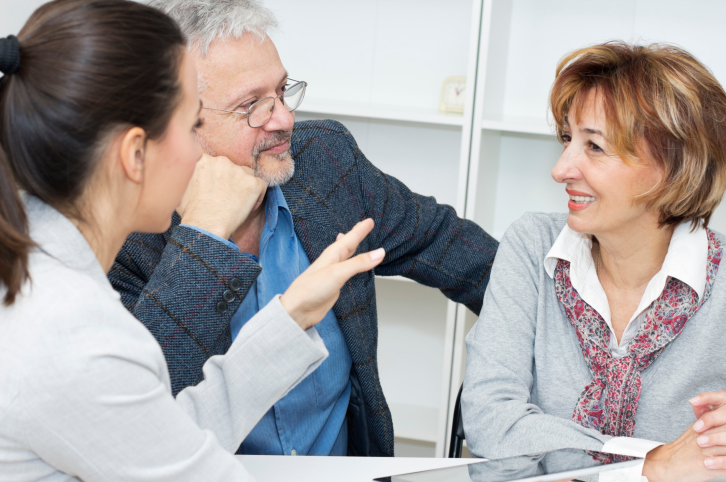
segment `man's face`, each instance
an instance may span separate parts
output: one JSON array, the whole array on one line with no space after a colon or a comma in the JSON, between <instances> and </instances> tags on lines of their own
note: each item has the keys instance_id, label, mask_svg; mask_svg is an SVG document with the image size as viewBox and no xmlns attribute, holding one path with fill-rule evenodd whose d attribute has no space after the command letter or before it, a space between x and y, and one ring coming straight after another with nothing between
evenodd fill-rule
<instances>
[{"instance_id":1,"label":"man's face","mask_svg":"<svg viewBox=\"0 0 726 482\"><path fill-rule=\"evenodd\" d=\"M266 97L275 97L281 93L287 81L287 73L281 62L275 46L268 37L263 41L248 32L238 39L217 40L211 43L207 57L195 56L200 77L200 96L205 107L234 111L247 111L251 104ZM247 121L247 116L203 109L204 124L198 131L201 144L206 153L215 156L225 156L237 164L253 168L258 176L270 185L279 185L288 181L294 172L294 164L289 152L291 135L295 117L282 104L281 99L277 99L271 119L263 127L251 128Z\"/></svg>"}]
</instances>

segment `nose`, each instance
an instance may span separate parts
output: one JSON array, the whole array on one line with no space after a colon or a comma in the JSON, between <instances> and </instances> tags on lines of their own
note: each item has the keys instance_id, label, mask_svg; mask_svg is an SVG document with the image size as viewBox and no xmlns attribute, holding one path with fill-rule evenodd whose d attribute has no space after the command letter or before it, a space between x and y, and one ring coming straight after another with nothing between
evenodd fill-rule
<instances>
[{"instance_id":1,"label":"nose","mask_svg":"<svg viewBox=\"0 0 726 482\"><path fill-rule=\"evenodd\" d=\"M275 101L275 106L271 118L263 127L264 130L269 132L278 131L288 131L292 130L294 124L295 118L294 112L290 112L283 103L281 97L278 97Z\"/></svg>"},{"instance_id":2,"label":"nose","mask_svg":"<svg viewBox=\"0 0 726 482\"><path fill-rule=\"evenodd\" d=\"M582 174L577 167L577 162L576 155L569 145L565 147L556 164L551 171L551 175L554 180L559 183L567 183L583 179L582 178Z\"/></svg>"}]
</instances>

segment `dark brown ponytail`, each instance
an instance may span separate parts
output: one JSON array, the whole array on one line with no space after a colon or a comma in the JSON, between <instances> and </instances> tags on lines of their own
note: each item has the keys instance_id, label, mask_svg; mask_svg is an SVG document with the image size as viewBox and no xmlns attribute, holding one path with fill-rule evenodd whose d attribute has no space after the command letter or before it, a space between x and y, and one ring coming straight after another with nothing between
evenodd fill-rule
<instances>
[{"instance_id":1,"label":"dark brown ponytail","mask_svg":"<svg viewBox=\"0 0 726 482\"><path fill-rule=\"evenodd\" d=\"M0 283L6 287L6 292L3 301L6 306L12 304L22 284L27 278L28 253L32 243L27 234L27 222L21 201L4 153L0 146Z\"/></svg>"},{"instance_id":2,"label":"dark brown ponytail","mask_svg":"<svg viewBox=\"0 0 726 482\"><path fill-rule=\"evenodd\" d=\"M162 137L182 96L179 72L186 42L177 25L166 15L148 6L128 0L54 0L35 11L18 35L20 58L17 71L0 79L0 280L6 289L5 304L12 303L28 273L28 254L31 244L27 234L27 222L14 184L69 216L81 216L75 204L88 185L109 133L119 128L135 126L143 128L151 140Z\"/></svg>"}]
</instances>

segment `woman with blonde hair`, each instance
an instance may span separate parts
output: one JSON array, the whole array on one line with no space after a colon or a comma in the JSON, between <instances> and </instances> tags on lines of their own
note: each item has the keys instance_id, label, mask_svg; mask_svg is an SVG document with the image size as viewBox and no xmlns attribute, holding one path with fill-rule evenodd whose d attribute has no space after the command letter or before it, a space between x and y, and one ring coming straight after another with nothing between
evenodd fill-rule
<instances>
[{"instance_id":1,"label":"woman with blonde hair","mask_svg":"<svg viewBox=\"0 0 726 482\"><path fill-rule=\"evenodd\" d=\"M576 51L560 61L549 101L563 151L551 175L568 193L568 215L528 213L510 227L501 242L479 320L467 337L467 367L461 403L469 450L479 457L498 458L572 448L585 450L572 461L583 465L629 455L647 456L643 472L651 482L705 480L726 474L726 418L722 388L726 388L726 322L726 277L718 272L726 237L707 226L726 189L726 94L711 73L687 51L667 45L642 46L611 42ZM557 456L542 455L535 462L552 467L568 462Z\"/></svg>"},{"instance_id":2,"label":"woman with blonde hair","mask_svg":"<svg viewBox=\"0 0 726 482\"><path fill-rule=\"evenodd\" d=\"M233 452L271 406L320 365L329 353L314 326L329 311L349 277L375 267L384 258L381 249L350 258L374 223L364 220L330 246L282 295L276 297L244 326L226 355L211 357L204 366L204 380L172 397L168 369L162 350L148 330L125 309L105 275L130 232L165 232L202 154L195 132L200 125L196 70L179 27L166 15L150 7L127 0L56 0L37 9L18 35L0 39L0 141L0 451L0 480L121 480L126 481L251 480ZM195 319L180 321L180 331ZM20 198L15 182L25 192Z\"/></svg>"}]
</instances>

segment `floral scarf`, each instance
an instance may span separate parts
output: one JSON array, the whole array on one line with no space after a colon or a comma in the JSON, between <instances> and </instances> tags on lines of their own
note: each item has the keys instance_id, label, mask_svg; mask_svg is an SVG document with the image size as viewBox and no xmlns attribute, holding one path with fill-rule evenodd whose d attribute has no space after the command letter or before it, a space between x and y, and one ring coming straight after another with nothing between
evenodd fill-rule
<instances>
[{"instance_id":1,"label":"floral scarf","mask_svg":"<svg viewBox=\"0 0 726 482\"><path fill-rule=\"evenodd\" d=\"M607 435L632 437L635 425L635 418L641 391L641 380L640 373L656 360L668 343L676 339L688 321L710 296L722 255L721 245L712 231L708 230L708 255L706 285L704 293L700 301L696 292L686 284L677 279L669 277L662 293L647 309L644 322L628 346L628 354L620 359L613 359L609 347L611 332L603 318L592 307L582 300L579 294L572 286L570 279L570 263L564 260L558 260L554 278L556 294L576 332L587 364L594 379L582 391L573 415L573 420L584 427L593 428Z\"/></svg>"}]
</instances>

